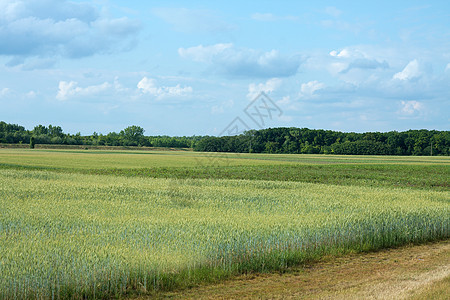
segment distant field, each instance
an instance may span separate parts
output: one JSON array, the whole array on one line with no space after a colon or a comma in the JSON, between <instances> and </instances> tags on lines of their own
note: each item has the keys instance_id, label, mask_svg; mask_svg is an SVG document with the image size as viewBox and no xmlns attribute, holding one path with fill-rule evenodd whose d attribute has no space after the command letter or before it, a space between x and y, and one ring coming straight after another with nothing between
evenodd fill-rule
<instances>
[{"instance_id":1,"label":"distant field","mask_svg":"<svg viewBox=\"0 0 450 300\"><path fill-rule=\"evenodd\" d=\"M143 294L157 290L168 290L191 286L201 282L213 282L246 272L280 270L328 255L365 251L400 245L448 238L450 207L450 159L446 157L369 157L306 155L220 154L185 152L162 152L0 149L0 298L63 298L108 297L129 294Z\"/></svg>"},{"instance_id":2,"label":"distant field","mask_svg":"<svg viewBox=\"0 0 450 300\"><path fill-rule=\"evenodd\" d=\"M331 164L379 164L424 165L441 165L450 166L450 157L442 156L427 157L401 156L360 156L326 155L290 154L250 154L197 152L187 151L125 151L97 150L60 150L0 149L0 161L2 165L6 164L52 168L98 169L103 168L139 168L217 166L292 164L322 165Z\"/></svg>"},{"instance_id":3,"label":"distant field","mask_svg":"<svg viewBox=\"0 0 450 300\"><path fill-rule=\"evenodd\" d=\"M428 188L446 190L450 189L450 157L412 157L376 156L351 156L272 154L240 154L208 153L173 151L153 151L149 152L133 151L66 150L2 149L0 153L0 168L32 170L52 170L57 172L108 175L132 176L162 178L195 179L237 179L260 180L293 181L345 185L359 185Z\"/></svg>"}]
</instances>

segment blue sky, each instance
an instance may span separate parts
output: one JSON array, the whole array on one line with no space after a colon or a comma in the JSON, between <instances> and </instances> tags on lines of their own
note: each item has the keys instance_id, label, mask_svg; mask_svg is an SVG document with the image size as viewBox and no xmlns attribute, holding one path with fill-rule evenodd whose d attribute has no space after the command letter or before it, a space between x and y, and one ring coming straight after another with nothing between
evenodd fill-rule
<instances>
[{"instance_id":1,"label":"blue sky","mask_svg":"<svg viewBox=\"0 0 450 300\"><path fill-rule=\"evenodd\" d=\"M260 92L265 92L281 111L262 127L303 127L357 132L420 129L450 130L450 1L173 1L112 1L0 0L0 120L23 125L29 129L38 124L61 125L65 132L86 134L116 132L130 125L139 125L146 130L146 135L219 135L237 116L253 129L260 129L243 111Z\"/></svg>"}]
</instances>

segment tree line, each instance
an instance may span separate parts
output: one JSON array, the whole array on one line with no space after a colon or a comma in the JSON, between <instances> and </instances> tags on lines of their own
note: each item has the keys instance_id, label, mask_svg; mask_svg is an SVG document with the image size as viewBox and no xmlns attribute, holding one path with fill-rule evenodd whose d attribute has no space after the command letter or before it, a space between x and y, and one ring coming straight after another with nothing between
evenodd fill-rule
<instances>
[{"instance_id":1,"label":"tree line","mask_svg":"<svg viewBox=\"0 0 450 300\"><path fill-rule=\"evenodd\" d=\"M305 128L273 128L258 130L250 130L240 135L219 137L209 136L172 137L168 136L144 136L144 128L134 125L126 128L117 133L111 132L105 135L94 132L92 135L83 136L79 133L73 134L65 134L60 126L35 126L33 130L27 130L22 126L0 122L0 143L15 144L52 144L107 146L135 146L185 148L192 148L196 151L213 152L258 153L332 154L375 155L450 155L450 131L424 130L410 130L402 132L393 131L383 132L350 133L327 130L317 130Z\"/></svg>"},{"instance_id":2,"label":"tree line","mask_svg":"<svg viewBox=\"0 0 450 300\"><path fill-rule=\"evenodd\" d=\"M111 132L105 135L94 132L92 135L83 136L79 133L73 134L68 134L64 133L61 127L52 125L46 126L41 125L35 126L33 130L27 130L22 126L14 124L9 124L2 121L0 124L0 143L13 144L44 144L71 145L111 146L135 146L158 147L183 148L193 148L196 141L203 137L194 136L190 137L150 136L144 136L144 128L135 125L127 127L119 132Z\"/></svg>"},{"instance_id":3,"label":"tree line","mask_svg":"<svg viewBox=\"0 0 450 300\"><path fill-rule=\"evenodd\" d=\"M424 130L410 130L402 132L393 131L387 132L348 133L328 130L316 130L305 128L270 128L259 130L251 130L237 136L205 137L195 144L194 150L203 151L249 153L247 152L262 153L321 154L368 155L450 155L450 131Z\"/></svg>"}]
</instances>

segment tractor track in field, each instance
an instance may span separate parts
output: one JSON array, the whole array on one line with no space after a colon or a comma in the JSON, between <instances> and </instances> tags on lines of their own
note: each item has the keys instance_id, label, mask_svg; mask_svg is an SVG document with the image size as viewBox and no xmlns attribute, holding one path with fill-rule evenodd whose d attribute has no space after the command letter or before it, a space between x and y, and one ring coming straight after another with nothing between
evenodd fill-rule
<instances>
[{"instance_id":1,"label":"tractor track in field","mask_svg":"<svg viewBox=\"0 0 450 300\"><path fill-rule=\"evenodd\" d=\"M353 254L340 257L327 257L316 263L310 265L294 268L283 274L253 274L243 275L221 283L196 287L188 290L178 291L154 295L149 298L198 299L411 299L449 299L450 291L450 240L440 242L396 248L361 254Z\"/></svg>"}]
</instances>

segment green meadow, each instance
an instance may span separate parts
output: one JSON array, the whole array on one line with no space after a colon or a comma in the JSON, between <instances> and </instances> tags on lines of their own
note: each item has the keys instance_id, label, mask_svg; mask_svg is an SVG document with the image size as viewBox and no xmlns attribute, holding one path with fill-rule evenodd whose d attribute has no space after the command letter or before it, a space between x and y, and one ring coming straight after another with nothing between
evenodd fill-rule
<instances>
[{"instance_id":1,"label":"green meadow","mask_svg":"<svg viewBox=\"0 0 450 300\"><path fill-rule=\"evenodd\" d=\"M308 155L223 154L176 151L117 151L1 149L0 155L0 299L73 299L118 297L191 287L201 283L216 282L242 273L255 272L284 271L291 266L313 261L325 255L339 255L449 238L450 192L450 158L444 157L342 156Z\"/></svg>"}]
</instances>

